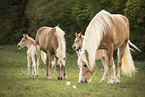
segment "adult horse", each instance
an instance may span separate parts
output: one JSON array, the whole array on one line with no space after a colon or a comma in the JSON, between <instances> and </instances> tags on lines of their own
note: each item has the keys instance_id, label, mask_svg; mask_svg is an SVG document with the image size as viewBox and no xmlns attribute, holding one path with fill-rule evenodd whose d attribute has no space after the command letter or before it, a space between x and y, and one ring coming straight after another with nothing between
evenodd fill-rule
<instances>
[{"instance_id":1,"label":"adult horse","mask_svg":"<svg viewBox=\"0 0 145 97\"><path fill-rule=\"evenodd\" d=\"M55 61L55 65L57 73L57 76L58 80L62 80L62 78L63 74L65 79L67 77L65 68L66 52L66 42L64 37L65 33L63 30L62 30L57 26L53 28L51 27L42 27L39 29L38 30L36 36L36 44L39 44L40 45L40 49L47 53L46 68L46 77L47 75L48 79L52 79L51 74L51 68L52 66L51 59L52 56L53 54L56 60Z\"/></svg>"},{"instance_id":2,"label":"adult horse","mask_svg":"<svg viewBox=\"0 0 145 97\"><path fill-rule=\"evenodd\" d=\"M113 83L112 76L113 55L113 53L114 49L118 49L118 72L116 82L120 82L120 70L122 66L122 72L126 75L131 77L136 71L132 57L130 51L128 43L129 39L129 22L127 18L125 16L117 14L111 14L108 12L104 10L102 10L93 18L86 29L84 40L82 46L82 52L81 50L80 55L78 58L78 64L80 68L79 79L78 83L84 83L88 81L92 76L96 68L95 58L96 52L97 54L98 49L103 49L107 50L108 54L108 58L109 76L108 83Z\"/></svg>"},{"instance_id":3,"label":"adult horse","mask_svg":"<svg viewBox=\"0 0 145 97\"><path fill-rule=\"evenodd\" d=\"M99 49L96 54L95 59L95 60L99 60L100 59L104 67L104 73L100 81L101 82L105 79L108 69L108 63L107 65L108 60L107 51L102 49ZM78 55L79 57L79 51L78 51L81 47L82 49L82 45L84 38L84 37L81 32L79 34L75 33L76 39L75 37L74 43L72 47L76 52ZM112 67L113 71L113 80L115 81L116 80L116 76L115 65L113 61L113 69Z\"/></svg>"}]
</instances>

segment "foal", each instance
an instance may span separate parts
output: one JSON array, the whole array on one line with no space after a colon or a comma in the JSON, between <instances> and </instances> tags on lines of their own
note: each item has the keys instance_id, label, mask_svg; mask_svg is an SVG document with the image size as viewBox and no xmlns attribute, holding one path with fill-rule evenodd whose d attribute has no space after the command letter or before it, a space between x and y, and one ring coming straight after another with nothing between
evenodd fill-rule
<instances>
[{"instance_id":1,"label":"foal","mask_svg":"<svg viewBox=\"0 0 145 97\"><path fill-rule=\"evenodd\" d=\"M104 80L108 70L108 63L107 65L108 61L107 52L108 51L101 49L100 48L96 54L96 58L94 59L99 60L100 59L104 67L104 73L101 80L99 81L102 82ZM84 37L81 32L79 34L75 33L76 39L75 38L74 43L72 47L76 52L78 55L79 53L80 52L76 51L82 47L82 42L83 44ZM113 78L114 76L114 82L116 79L115 65L113 61L113 76L114 74Z\"/></svg>"},{"instance_id":2,"label":"foal","mask_svg":"<svg viewBox=\"0 0 145 97\"><path fill-rule=\"evenodd\" d=\"M21 40L18 44L17 47L20 49L26 46L27 46L28 49L27 52L28 68L28 78L30 78L30 64L31 60L30 60L31 58L33 63L32 66L32 77L37 78L35 77L39 76L39 65L40 53L40 49L39 45L36 45L34 41L34 39L33 39L26 34L23 34L23 38ZM36 73L36 63L35 59L37 59L37 76Z\"/></svg>"}]
</instances>

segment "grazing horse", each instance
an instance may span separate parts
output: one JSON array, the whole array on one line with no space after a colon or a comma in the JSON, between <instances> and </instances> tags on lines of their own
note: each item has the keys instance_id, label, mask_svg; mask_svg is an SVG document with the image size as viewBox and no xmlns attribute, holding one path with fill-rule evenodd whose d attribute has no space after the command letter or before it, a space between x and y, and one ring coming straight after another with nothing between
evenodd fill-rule
<instances>
[{"instance_id":1,"label":"grazing horse","mask_svg":"<svg viewBox=\"0 0 145 97\"><path fill-rule=\"evenodd\" d=\"M53 28L51 27L42 27L38 29L36 36L36 44L39 44L40 45L40 49L42 50L46 53L47 53L46 69L46 77L47 75L48 79L52 79L51 74L51 68L52 66L51 59L52 56L53 54L56 60L55 61L55 67L57 72L57 76L58 80L62 80L62 75L63 73L65 79L67 77L65 68L66 52L66 46L65 37L64 39L65 32L62 30L57 26Z\"/></svg>"},{"instance_id":2,"label":"grazing horse","mask_svg":"<svg viewBox=\"0 0 145 97\"><path fill-rule=\"evenodd\" d=\"M99 60L100 59L104 67L104 73L101 80L99 81L102 82L104 80L108 70L108 65L107 67L108 63L107 65L108 60L107 51L102 49L99 49L96 54L96 56L95 60ZM81 32L79 34L75 33L76 39L75 37L74 43L72 47L76 52L79 56L79 52L77 50L80 48L82 48L82 44L84 39L84 37ZM113 76L114 82L116 79L115 65L113 61Z\"/></svg>"},{"instance_id":3,"label":"grazing horse","mask_svg":"<svg viewBox=\"0 0 145 97\"><path fill-rule=\"evenodd\" d=\"M136 70L135 65L134 67L134 62L131 55L128 42L129 40L129 23L128 19L124 16L119 14L111 14L108 12L104 10L103 10L98 13L95 16L91 21L86 29L83 43L82 44L82 48L80 54L78 58L78 63L80 70L78 83L84 83L88 81L92 76L96 68L95 57L98 50L99 49L103 49L107 50L108 62L109 72L109 76L108 83L113 83L112 74L113 56L113 51L116 49L118 49L118 70L116 82L120 82L120 70L122 66L122 73L126 75L131 77L135 74Z\"/></svg>"},{"instance_id":4,"label":"grazing horse","mask_svg":"<svg viewBox=\"0 0 145 97\"><path fill-rule=\"evenodd\" d=\"M39 45L35 45L35 43L34 39L33 39L26 34L23 34L23 38L21 40L18 44L17 47L20 49L26 46L27 46L28 49L27 52L28 68L28 79L30 76L30 66L31 58L33 63L32 66L32 76L36 78L36 76L40 76L39 75L39 65L40 53L40 49ZM35 59L37 59L37 75L36 74L36 63Z\"/></svg>"}]
</instances>

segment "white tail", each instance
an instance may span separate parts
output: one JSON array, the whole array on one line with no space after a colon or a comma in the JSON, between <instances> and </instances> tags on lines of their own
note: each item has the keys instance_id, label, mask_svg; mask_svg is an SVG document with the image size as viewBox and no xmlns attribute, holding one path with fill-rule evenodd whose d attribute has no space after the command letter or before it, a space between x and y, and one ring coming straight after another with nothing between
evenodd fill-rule
<instances>
[{"instance_id":1,"label":"white tail","mask_svg":"<svg viewBox=\"0 0 145 97\"><path fill-rule=\"evenodd\" d=\"M47 54L43 51L41 49L41 56L42 60L44 63L45 64L46 64L47 56ZM54 56L54 60L50 62L52 62L52 69L55 65L55 62L56 60Z\"/></svg>"},{"instance_id":2,"label":"white tail","mask_svg":"<svg viewBox=\"0 0 145 97\"><path fill-rule=\"evenodd\" d=\"M129 48L129 44L128 43L125 49L124 55L122 59L122 73L128 76L132 77L132 73L134 75L136 71L136 69L134 65L134 62L131 55Z\"/></svg>"},{"instance_id":3,"label":"white tail","mask_svg":"<svg viewBox=\"0 0 145 97\"><path fill-rule=\"evenodd\" d=\"M130 42L130 40L127 42L133 47L140 52L143 52L138 48L134 45L134 44ZM133 52L135 50L133 50L130 48Z\"/></svg>"},{"instance_id":4,"label":"white tail","mask_svg":"<svg viewBox=\"0 0 145 97\"><path fill-rule=\"evenodd\" d=\"M43 51L41 49L41 57L44 63L45 64L46 64L47 54Z\"/></svg>"}]
</instances>

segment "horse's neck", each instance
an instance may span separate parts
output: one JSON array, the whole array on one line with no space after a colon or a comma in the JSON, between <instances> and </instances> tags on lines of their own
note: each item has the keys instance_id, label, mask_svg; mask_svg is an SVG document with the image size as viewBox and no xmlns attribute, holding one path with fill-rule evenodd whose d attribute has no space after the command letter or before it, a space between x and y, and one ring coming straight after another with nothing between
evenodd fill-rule
<instances>
[{"instance_id":1,"label":"horse's neck","mask_svg":"<svg viewBox=\"0 0 145 97\"><path fill-rule=\"evenodd\" d=\"M34 47L34 40L30 39L29 39L27 43L27 48L30 49L33 45Z\"/></svg>"}]
</instances>

